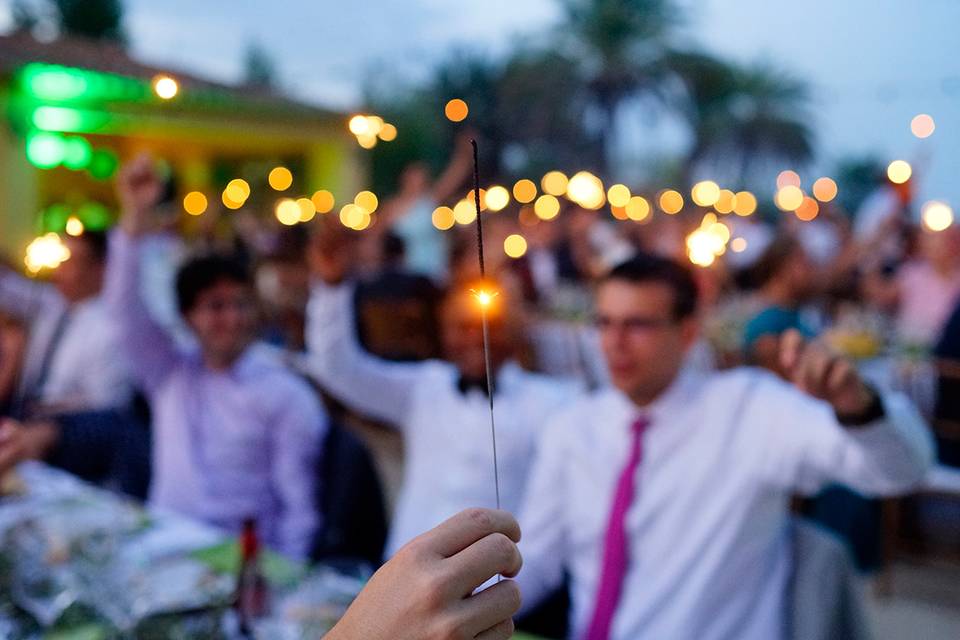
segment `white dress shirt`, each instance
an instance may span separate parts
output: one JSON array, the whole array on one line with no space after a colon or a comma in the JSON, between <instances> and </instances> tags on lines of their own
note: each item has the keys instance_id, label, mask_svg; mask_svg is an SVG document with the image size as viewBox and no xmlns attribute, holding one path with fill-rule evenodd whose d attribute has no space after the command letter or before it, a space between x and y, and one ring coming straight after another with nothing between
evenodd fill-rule
<instances>
[{"instance_id":1,"label":"white dress shirt","mask_svg":"<svg viewBox=\"0 0 960 640\"><path fill-rule=\"evenodd\" d=\"M32 402L73 411L113 409L124 406L129 400L131 392L129 370L125 359L119 355L119 342L116 324L107 312L99 295L70 305L53 286L32 281L15 273L0 269L0 308L28 323L29 334L18 393Z\"/></svg>"},{"instance_id":2,"label":"white dress shirt","mask_svg":"<svg viewBox=\"0 0 960 640\"><path fill-rule=\"evenodd\" d=\"M307 312L308 369L328 391L358 412L399 427L402 432L405 446L404 478L387 543L387 556L391 556L405 543L467 507L491 507L496 504L488 398L481 390L472 389L463 394L458 387L459 373L453 364L442 361L399 363L382 360L362 350L354 337L351 286L330 287L319 283L314 287ZM495 380L495 409L501 500L503 509L516 512L523 497L536 437L550 415L576 393L576 385L524 371L514 363L503 364Z\"/></svg>"},{"instance_id":3,"label":"white dress shirt","mask_svg":"<svg viewBox=\"0 0 960 640\"><path fill-rule=\"evenodd\" d=\"M604 536L617 481L628 455L632 424L642 412L651 420L642 440L642 457L635 479L636 494L626 519L630 560L610 640L664 639L677 640L774 640L784 637L785 591L792 561L787 532L789 498L793 492L812 493L834 481L874 495L902 492L921 482L934 456L930 436L915 409L901 396L884 397L885 419L858 429L845 429L837 422L832 408L760 370L740 369L718 374L686 370L657 401L642 411L618 390L602 389L572 406L543 433L521 518L524 567L519 578L525 606L533 605L560 582L564 568L572 578L572 637L582 637L590 621L599 584Z\"/></svg>"}]
</instances>

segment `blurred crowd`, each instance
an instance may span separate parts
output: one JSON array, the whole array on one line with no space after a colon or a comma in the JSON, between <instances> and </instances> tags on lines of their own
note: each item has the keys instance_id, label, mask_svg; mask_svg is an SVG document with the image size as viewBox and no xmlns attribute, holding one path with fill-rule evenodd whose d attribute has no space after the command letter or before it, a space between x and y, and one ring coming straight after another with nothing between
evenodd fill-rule
<instances>
[{"instance_id":1,"label":"blurred crowd","mask_svg":"<svg viewBox=\"0 0 960 640\"><path fill-rule=\"evenodd\" d=\"M530 579L520 585L536 604L565 582L572 605L570 621L578 637L636 637L631 630L648 629L651 637L729 637L718 631L697 635L713 623L759 639L783 620L746 612L757 601L719 605L715 599L731 585L717 577L735 550L745 596L765 594L778 565L772 547L789 507L827 526L845 538L860 569L877 569L882 559L880 503L865 495L906 493L920 486L934 448L924 443L924 423L930 425L940 465L960 467L960 225L934 232L920 224L908 196L881 181L859 212L846 212L827 202L811 222L786 214L776 222L732 215L721 219L738 242L710 267L691 265L685 240L701 219L657 213L641 224L565 202L559 216L545 221L520 205L484 217L486 280L481 281L475 229L471 224L440 232L431 221L436 207L461 197L472 185L469 147L462 144L441 176L411 164L364 232L347 229L329 215L290 228L250 211L207 213L202 227L185 234L164 206L166 185L149 156L128 162L116 181L122 213L114 230L62 237L70 257L44 279L24 277L12 256L0 272L0 476L25 459L42 459L96 482L235 533L252 517L271 548L301 559L359 558L376 566L415 537L466 507L495 505L521 515ZM667 559L641 565L674 600L646 603L612 621L594 601L621 602L642 588L636 576L616 574L625 563L608 535L624 525ZM629 494L660 496L649 508L662 532L617 520L622 470L656 458L678 460L679 468L654 467ZM495 484L481 312L475 293L496 292L488 310L498 463ZM370 433L399 433L403 473L396 488L371 451ZM838 427L880 420L900 425L907 435L890 441L845 439ZM652 426L642 442L629 437L630 412L605 394L610 387L624 392ZM528 250L515 260L500 250L508 235L523 234ZM686 503L678 483L694 486L704 504ZM758 497L753 482L777 487L776 498ZM684 440L654 429L672 421ZM758 453L730 449L746 437ZM669 586L682 575L696 586Z\"/></svg>"}]
</instances>

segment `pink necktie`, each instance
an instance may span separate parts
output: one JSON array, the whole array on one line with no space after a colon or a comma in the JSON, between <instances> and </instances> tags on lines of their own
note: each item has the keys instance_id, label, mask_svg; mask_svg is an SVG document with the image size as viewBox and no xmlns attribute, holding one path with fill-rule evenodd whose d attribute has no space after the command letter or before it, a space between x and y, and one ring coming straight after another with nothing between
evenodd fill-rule
<instances>
[{"instance_id":1,"label":"pink necktie","mask_svg":"<svg viewBox=\"0 0 960 640\"><path fill-rule=\"evenodd\" d=\"M632 437L630 453L626 464L619 478L605 536L603 561L599 587L592 619L584 640L608 640L612 621L619 601L628 564L628 543L625 526L626 515L634 497L634 477L642 455L642 436L649 422L645 417L640 417L632 426Z\"/></svg>"}]
</instances>

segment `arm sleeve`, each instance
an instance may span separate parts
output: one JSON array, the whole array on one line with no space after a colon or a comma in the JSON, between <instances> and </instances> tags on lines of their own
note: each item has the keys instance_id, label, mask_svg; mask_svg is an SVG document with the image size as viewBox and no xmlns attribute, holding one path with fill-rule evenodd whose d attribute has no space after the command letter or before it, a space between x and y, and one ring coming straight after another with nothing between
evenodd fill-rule
<instances>
[{"instance_id":1,"label":"arm sleeve","mask_svg":"<svg viewBox=\"0 0 960 640\"><path fill-rule=\"evenodd\" d=\"M325 389L354 410L376 419L400 426L409 412L412 393L422 370L422 364L396 363L378 358L364 351L358 342L355 334L352 304L353 288L345 285L333 287L322 284L315 284L307 308L307 369Z\"/></svg>"},{"instance_id":2,"label":"arm sleeve","mask_svg":"<svg viewBox=\"0 0 960 640\"><path fill-rule=\"evenodd\" d=\"M517 579L523 602L520 615L530 612L547 596L562 584L565 560L566 536L564 528L563 505L565 500L563 470L566 458L562 444L562 438L558 437L560 423L554 422L541 433L523 504L520 510L519 521L523 534L519 547L525 563Z\"/></svg>"},{"instance_id":3,"label":"arm sleeve","mask_svg":"<svg viewBox=\"0 0 960 640\"><path fill-rule=\"evenodd\" d=\"M777 407L768 420L756 419L750 421L760 429L750 436L765 441L763 466L767 477L785 489L810 494L831 483L839 483L868 495L895 495L910 491L922 483L934 460L934 446L929 430L915 407L900 394L881 394L885 416L861 427L845 427L839 423L831 406L804 394L780 381L769 380L760 384L752 403L754 412L760 410L758 398L763 398L764 406Z\"/></svg>"},{"instance_id":4,"label":"arm sleeve","mask_svg":"<svg viewBox=\"0 0 960 640\"><path fill-rule=\"evenodd\" d=\"M306 559L313 543L315 534L321 523L318 500L319 479L321 475L321 443L328 426L327 418L321 406L308 388L296 390L280 409L275 419L273 446L274 457L272 467L274 490L280 501L278 528L279 551L293 558Z\"/></svg>"},{"instance_id":5,"label":"arm sleeve","mask_svg":"<svg viewBox=\"0 0 960 640\"><path fill-rule=\"evenodd\" d=\"M58 293L49 285L33 281L7 268L0 266L0 309L24 321L30 321L47 311L58 308L62 309L64 302Z\"/></svg>"},{"instance_id":6,"label":"arm sleeve","mask_svg":"<svg viewBox=\"0 0 960 640\"><path fill-rule=\"evenodd\" d=\"M151 316L144 302L140 289L141 264L139 242L119 229L115 229L110 236L106 275L103 296L108 313L115 323L116 335L132 374L148 391L152 391L173 371L179 360L179 354L172 338Z\"/></svg>"}]
</instances>

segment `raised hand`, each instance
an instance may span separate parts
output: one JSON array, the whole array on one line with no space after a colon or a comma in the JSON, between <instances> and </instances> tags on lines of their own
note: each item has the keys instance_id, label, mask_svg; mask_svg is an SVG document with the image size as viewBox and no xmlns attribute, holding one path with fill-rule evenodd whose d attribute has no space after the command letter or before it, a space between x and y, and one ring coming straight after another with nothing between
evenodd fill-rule
<instances>
[{"instance_id":1,"label":"raised hand","mask_svg":"<svg viewBox=\"0 0 960 640\"><path fill-rule=\"evenodd\" d=\"M516 543L520 537L519 527L513 517L502 511L471 509L459 514L411 542L377 572L337 626L326 637L332 640L497 640L511 638L513 631L512 616L520 607L519 589L513 581L505 580L475 595L475 589L497 574L512 577L519 572L522 562Z\"/></svg>"},{"instance_id":2,"label":"raised hand","mask_svg":"<svg viewBox=\"0 0 960 640\"><path fill-rule=\"evenodd\" d=\"M865 383L852 363L847 359L834 353L825 345L818 341L806 341L798 331L791 329L783 334L780 341L780 363L787 379L800 389L831 404L839 417L858 416L868 411L876 399L875 393Z\"/></svg>"},{"instance_id":3,"label":"raised hand","mask_svg":"<svg viewBox=\"0 0 960 640\"><path fill-rule=\"evenodd\" d=\"M134 236L141 235L149 230L153 223L151 215L161 196L163 189L163 183L155 167L153 158L146 154L141 154L122 168L117 177L117 191L122 210L120 225L127 233Z\"/></svg>"}]
</instances>

